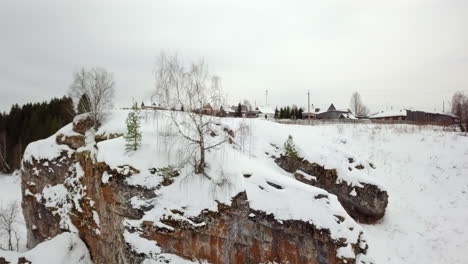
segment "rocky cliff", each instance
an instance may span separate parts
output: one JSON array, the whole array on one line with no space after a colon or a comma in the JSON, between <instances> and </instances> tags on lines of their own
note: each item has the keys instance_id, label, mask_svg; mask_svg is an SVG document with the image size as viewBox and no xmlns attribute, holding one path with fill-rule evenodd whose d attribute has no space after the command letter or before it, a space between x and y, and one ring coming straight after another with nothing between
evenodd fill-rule
<instances>
[{"instance_id":1,"label":"rocky cliff","mask_svg":"<svg viewBox=\"0 0 468 264\"><path fill-rule=\"evenodd\" d=\"M292 158L282 155L279 157L275 158L275 162L283 169L293 174L296 179L304 183L321 188L337 196L340 202L346 210L348 214L358 221L364 223L374 223L383 217L388 203L388 195L386 191L381 189L377 185L369 183L358 183L354 185L339 179L335 169L326 169L322 166L316 163L312 163L305 159L301 158ZM354 165L354 169L364 169L363 164ZM354 162L350 158L349 163L351 164L349 168L351 170ZM373 166L371 163L369 166Z\"/></svg>"},{"instance_id":2,"label":"rocky cliff","mask_svg":"<svg viewBox=\"0 0 468 264\"><path fill-rule=\"evenodd\" d=\"M103 158L109 151L105 149L119 144L121 131L113 130L90 132L86 118L79 118L73 123L59 131L55 136L29 146L25 154L22 171L23 209L28 231L28 247L32 248L41 242L65 232L77 233L87 246L94 263L182 263L201 260L211 263L309 263L313 264L356 263L373 263L366 258L367 245L364 233L343 209L335 196L317 188L308 186L294 179L268 178L253 170L248 173L236 174L237 180L222 179L213 183L199 175L186 175L182 169L179 176L169 180L152 164L143 165L131 159L142 161L138 156L123 158L129 163ZM228 173L226 166L220 174ZM297 198L290 198L292 192ZM223 190L220 195L218 187Z\"/></svg>"}]
</instances>

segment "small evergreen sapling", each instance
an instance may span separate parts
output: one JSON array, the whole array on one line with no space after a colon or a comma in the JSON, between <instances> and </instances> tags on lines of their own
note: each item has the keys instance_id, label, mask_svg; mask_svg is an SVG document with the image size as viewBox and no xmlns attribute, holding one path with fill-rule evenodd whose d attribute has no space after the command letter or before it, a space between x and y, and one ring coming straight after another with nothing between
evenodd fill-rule
<instances>
[{"instance_id":1,"label":"small evergreen sapling","mask_svg":"<svg viewBox=\"0 0 468 264\"><path fill-rule=\"evenodd\" d=\"M136 151L141 145L142 135L140 129L140 120L139 115L140 111L139 111L137 106L136 103L133 107L131 113L130 111L126 120L127 128L127 133L124 137L126 141L126 147L127 151Z\"/></svg>"},{"instance_id":2,"label":"small evergreen sapling","mask_svg":"<svg viewBox=\"0 0 468 264\"><path fill-rule=\"evenodd\" d=\"M241 103L239 103L236 110L236 116L238 117L242 117L242 108Z\"/></svg>"},{"instance_id":3,"label":"small evergreen sapling","mask_svg":"<svg viewBox=\"0 0 468 264\"><path fill-rule=\"evenodd\" d=\"M79 115L80 114L85 113L90 111L91 107L91 103L89 98L85 92L80 98L77 109Z\"/></svg>"},{"instance_id":4,"label":"small evergreen sapling","mask_svg":"<svg viewBox=\"0 0 468 264\"><path fill-rule=\"evenodd\" d=\"M289 134L288 138L284 144L284 148L285 150L286 156L292 159L294 159L298 158L298 153L295 145L293 141L293 137L290 135Z\"/></svg>"}]
</instances>

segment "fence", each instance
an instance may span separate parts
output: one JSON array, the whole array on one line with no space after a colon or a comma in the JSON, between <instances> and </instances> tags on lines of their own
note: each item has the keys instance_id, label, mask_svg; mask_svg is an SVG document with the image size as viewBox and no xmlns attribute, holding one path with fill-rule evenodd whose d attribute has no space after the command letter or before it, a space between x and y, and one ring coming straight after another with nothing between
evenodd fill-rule
<instances>
[{"instance_id":1,"label":"fence","mask_svg":"<svg viewBox=\"0 0 468 264\"><path fill-rule=\"evenodd\" d=\"M447 127L451 127L455 124L450 124L446 122L413 121L407 120L387 120L365 119L309 119L311 120L305 119L299 119L295 120L287 119L276 119L275 121L282 124L308 125L315 125L338 124L390 124L388 125L397 124L420 125L418 126L427 125L433 125Z\"/></svg>"}]
</instances>

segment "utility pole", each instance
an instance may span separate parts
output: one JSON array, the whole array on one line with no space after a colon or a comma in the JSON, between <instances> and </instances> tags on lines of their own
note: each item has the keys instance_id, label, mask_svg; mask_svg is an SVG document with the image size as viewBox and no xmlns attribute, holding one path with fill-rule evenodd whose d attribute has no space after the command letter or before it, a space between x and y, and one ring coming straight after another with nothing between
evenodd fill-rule
<instances>
[{"instance_id":1,"label":"utility pole","mask_svg":"<svg viewBox=\"0 0 468 264\"><path fill-rule=\"evenodd\" d=\"M308 118L308 122L310 125L310 91L309 89L307 93L308 97L308 114L307 112Z\"/></svg>"},{"instance_id":2,"label":"utility pole","mask_svg":"<svg viewBox=\"0 0 468 264\"><path fill-rule=\"evenodd\" d=\"M268 90L265 90L265 107L269 106L268 105L268 99L267 101L268 94Z\"/></svg>"}]
</instances>

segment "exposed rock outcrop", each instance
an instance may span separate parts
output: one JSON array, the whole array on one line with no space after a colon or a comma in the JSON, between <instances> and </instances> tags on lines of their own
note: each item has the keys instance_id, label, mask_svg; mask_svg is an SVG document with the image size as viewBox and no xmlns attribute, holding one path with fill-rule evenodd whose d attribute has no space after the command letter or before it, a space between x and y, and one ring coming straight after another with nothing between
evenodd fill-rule
<instances>
[{"instance_id":1,"label":"exposed rock outcrop","mask_svg":"<svg viewBox=\"0 0 468 264\"><path fill-rule=\"evenodd\" d=\"M56 138L57 143L60 144L64 144L71 148L76 150L77 149L84 146L85 144L85 137L82 135L67 135L59 134Z\"/></svg>"},{"instance_id":2,"label":"exposed rock outcrop","mask_svg":"<svg viewBox=\"0 0 468 264\"><path fill-rule=\"evenodd\" d=\"M73 130L76 132L84 135L86 131L90 130L94 125L94 122L92 118L87 114L83 114L76 116L73 121Z\"/></svg>"},{"instance_id":3,"label":"exposed rock outcrop","mask_svg":"<svg viewBox=\"0 0 468 264\"><path fill-rule=\"evenodd\" d=\"M283 169L293 174L296 179L307 184L315 186L326 190L331 193L336 195L343 206L350 215L358 221L364 223L374 223L383 217L388 203L388 195L386 191L382 190L376 185L368 183L359 183L359 186L354 186L344 181L339 181L336 169L326 169L322 166L316 163L312 163L302 158L293 159L283 155L275 159L275 162Z\"/></svg>"},{"instance_id":4,"label":"exposed rock outcrop","mask_svg":"<svg viewBox=\"0 0 468 264\"><path fill-rule=\"evenodd\" d=\"M249 206L245 192L240 194L234 198L232 206L219 205L219 212L206 212L197 217L197 221L207 223L202 227L196 228L176 222L166 221L178 229L172 233L165 230L158 230L151 226L143 226L144 234L147 238L156 240L165 251L189 258L195 256L207 260L211 263L274 263L353 263L354 260L346 259L337 259L336 250L345 244L331 239L329 233L325 230L320 230L311 224L300 221L288 221L280 223L271 215L252 210ZM365 252L368 248L360 248L355 244L355 252Z\"/></svg>"}]
</instances>

